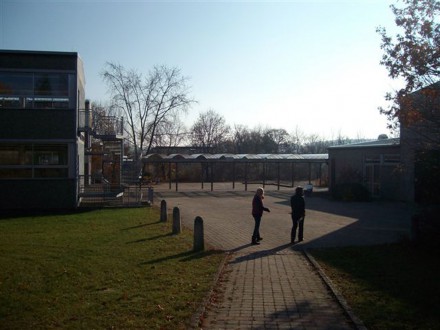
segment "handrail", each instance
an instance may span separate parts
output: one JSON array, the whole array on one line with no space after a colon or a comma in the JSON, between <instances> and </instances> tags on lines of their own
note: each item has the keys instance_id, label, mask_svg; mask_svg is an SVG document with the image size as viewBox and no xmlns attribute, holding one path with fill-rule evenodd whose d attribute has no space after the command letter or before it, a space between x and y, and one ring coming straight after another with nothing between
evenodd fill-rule
<instances>
[{"instance_id":1,"label":"handrail","mask_svg":"<svg viewBox=\"0 0 440 330\"><path fill-rule=\"evenodd\" d=\"M123 117L119 117L113 116L103 115L94 111L86 110L79 110L79 116L78 129L81 131L89 131L95 136L123 136Z\"/></svg>"}]
</instances>

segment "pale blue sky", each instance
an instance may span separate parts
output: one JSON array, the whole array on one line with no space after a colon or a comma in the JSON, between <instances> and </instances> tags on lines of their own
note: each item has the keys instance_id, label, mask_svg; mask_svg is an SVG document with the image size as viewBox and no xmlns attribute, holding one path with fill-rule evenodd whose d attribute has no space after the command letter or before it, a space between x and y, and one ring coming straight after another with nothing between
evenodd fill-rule
<instances>
[{"instance_id":1,"label":"pale blue sky","mask_svg":"<svg viewBox=\"0 0 440 330\"><path fill-rule=\"evenodd\" d=\"M155 64L181 68L182 74L189 77L193 97L200 102L193 106L184 122L190 126L201 112L211 109L223 115L229 125L240 124L253 128L257 126L286 129L290 133L297 129L307 134L316 134L322 137L335 137L339 134L351 137L375 138L381 133L387 133L385 117L379 114L377 108L385 103L383 95L397 85L387 77L387 72L379 63L382 54L379 35L375 32L376 26L394 27L393 16L389 7L391 0L321 0L270 2L252 1L166 1L124 1L0 0L0 49L74 51L79 53L84 62L86 78L86 97L93 101L105 102L109 97L100 75L107 60L147 73Z\"/></svg>"}]
</instances>

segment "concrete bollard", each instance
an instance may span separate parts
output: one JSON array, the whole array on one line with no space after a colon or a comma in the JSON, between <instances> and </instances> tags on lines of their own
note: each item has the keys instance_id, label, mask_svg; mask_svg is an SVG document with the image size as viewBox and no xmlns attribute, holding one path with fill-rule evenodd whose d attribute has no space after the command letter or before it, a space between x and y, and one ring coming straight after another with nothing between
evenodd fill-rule
<instances>
[{"instance_id":1,"label":"concrete bollard","mask_svg":"<svg viewBox=\"0 0 440 330\"><path fill-rule=\"evenodd\" d=\"M160 220L162 222L167 222L167 207L166 202L167 201L163 200L161 202Z\"/></svg>"},{"instance_id":2,"label":"concrete bollard","mask_svg":"<svg viewBox=\"0 0 440 330\"><path fill-rule=\"evenodd\" d=\"M204 236L203 223L203 219L199 216L198 215L195 219L194 224L194 246L193 250L196 251L203 251L204 249Z\"/></svg>"},{"instance_id":3,"label":"concrete bollard","mask_svg":"<svg viewBox=\"0 0 440 330\"><path fill-rule=\"evenodd\" d=\"M173 210L173 219L172 234L180 234L181 232L181 226L180 211L178 207L174 207Z\"/></svg>"}]
</instances>

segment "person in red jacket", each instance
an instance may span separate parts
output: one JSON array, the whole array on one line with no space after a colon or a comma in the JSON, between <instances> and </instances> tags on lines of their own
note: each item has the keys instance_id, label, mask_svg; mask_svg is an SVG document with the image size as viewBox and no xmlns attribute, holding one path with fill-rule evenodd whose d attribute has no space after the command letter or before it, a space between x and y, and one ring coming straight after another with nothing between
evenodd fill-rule
<instances>
[{"instance_id":1,"label":"person in red jacket","mask_svg":"<svg viewBox=\"0 0 440 330\"><path fill-rule=\"evenodd\" d=\"M254 217L255 223L254 231L253 232L251 244L256 245L260 244L260 242L262 238L259 231L261 220L263 213L263 211L270 212L270 210L263 205L264 194L264 190L261 187L257 189L256 193L253 198L252 203L252 216Z\"/></svg>"}]
</instances>

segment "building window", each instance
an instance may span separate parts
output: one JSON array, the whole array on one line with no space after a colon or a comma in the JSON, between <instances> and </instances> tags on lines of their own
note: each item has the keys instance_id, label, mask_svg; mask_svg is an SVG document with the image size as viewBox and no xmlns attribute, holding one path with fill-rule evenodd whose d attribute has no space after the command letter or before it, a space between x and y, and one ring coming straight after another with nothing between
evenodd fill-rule
<instances>
[{"instance_id":1,"label":"building window","mask_svg":"<svg viewBox=\"0 0 440 330\"><path fill-rule=\"evenodd\" d=\"M0 144L0 179L23 178L68 178L68 144L28 144L16 143L14 144Z\"/></svg>"},{"instance_id":2,"label":"building window","mask_svg":"<svg viewBox=\"0 0 440 330\"><path fill-rule=\"evenodd\" d=\"M383 162L384 164L388 164L393 165L400 164L401 159L400 154L386 154L384 155L383 156Z\"/></svg>"},{"instance_id":3,"label":"building window","mask_svg":"<svg viewBox=\"0 0 440 330\"><path fill-rule=\"evenodd\" d=\"M75 75L66 73L22 73L0 72L0 108L11 108L42 109L59 109L74 108L76 95Z\"/></svg>"}]
</instances>

